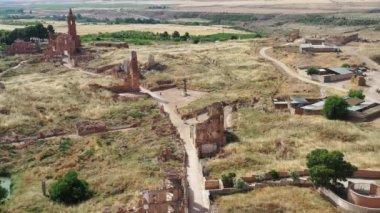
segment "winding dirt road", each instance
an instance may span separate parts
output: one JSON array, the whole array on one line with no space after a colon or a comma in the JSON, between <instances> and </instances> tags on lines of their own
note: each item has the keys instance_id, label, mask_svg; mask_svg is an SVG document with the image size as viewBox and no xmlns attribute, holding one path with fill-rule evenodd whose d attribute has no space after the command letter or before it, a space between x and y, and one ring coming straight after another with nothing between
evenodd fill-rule
<instances>
[{"instance_id":1,"label":"winding dirt road","mask_svg":"<svg viewBox=\"0 0 380 213\"><path fill-rule=\"evenodd\" d=\"M337 90L343 92L347 93L349 90L335 85L330 85L312 80L307 78L300 75L295 71L279 60L270 56L266 53L269 50L273 48L271 47L264 47L260 50L259 54L264 58L272 62L274 65L282 70L287 74L292 77L296 78L304 82L316 85L325 88L329 88ZM366 94L366 99L371 100L369 101L379 102L380 100L371 96L368 94Z\"/></svg>"}]
</instances>

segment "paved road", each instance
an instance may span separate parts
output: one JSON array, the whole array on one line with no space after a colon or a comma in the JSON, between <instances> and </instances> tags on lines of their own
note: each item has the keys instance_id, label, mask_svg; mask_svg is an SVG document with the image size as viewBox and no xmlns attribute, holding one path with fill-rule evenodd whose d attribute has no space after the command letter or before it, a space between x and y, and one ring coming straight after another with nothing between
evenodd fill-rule
<instances>
[{"instance_id":1,"label":"paved road","mask_svg":"<svg viewBox=\"0 0 380 213\"><path fill-rule=\"evenodd\" d=\"M260 55L266 59L272 62L278 67L289 75L302 81L308 83L316 85L325 88L330 88L343 92L347 93L348 91L347 89L340 87L336 85L330 85L315 81L312 80L307 78L300 75L295 71L279 60L267 55L266 51L270 49L272 49L272 47L265 47L260 50ZM369 96L371 95L366 94L366 99L370 100L371 101L377 102L380 101L376 98Z\"/></svg>"},{"instance_id":2,"label":"paved road","mask_svg":"<svg viewBox=\"0 0 380 213\"><path fill-rule=\"evenodd\" d=\"M169 102L165 100L160 96L146 89L142 88L141 87L141 91L148 94L153 98L157 100L163 107L164 105L164 110L168 113L173 124L177 129L180 134L181 139L185 142L185 146L186 152L188 156L187 171L187 178L189 185L189 213L204 213L208 212L209 207L210 203L208 196L208 191L204 190L203 181L203 177L202 168L194 146L190 137L190 126L184 123L176 111L170 106Z\"/></svg>"}]
</instances>

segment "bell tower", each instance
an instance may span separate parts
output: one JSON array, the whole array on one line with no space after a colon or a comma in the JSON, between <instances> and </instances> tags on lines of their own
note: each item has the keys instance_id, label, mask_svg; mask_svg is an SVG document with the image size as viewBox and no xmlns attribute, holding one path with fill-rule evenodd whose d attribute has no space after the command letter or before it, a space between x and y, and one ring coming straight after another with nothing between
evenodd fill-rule
<instances>
[{"instance_id":1,"label":"bell tower","mask_svg":"<svg viewBox=\"0 0 380 213\"><path fill-rule=\"evenodd\" d=\"M77 37L76 26L76 18L73 14L72 10L70 7L68 18L67 16L68 28L68 34L72 36L72 38L76 38Z\"/></svg>"}]
</instances>

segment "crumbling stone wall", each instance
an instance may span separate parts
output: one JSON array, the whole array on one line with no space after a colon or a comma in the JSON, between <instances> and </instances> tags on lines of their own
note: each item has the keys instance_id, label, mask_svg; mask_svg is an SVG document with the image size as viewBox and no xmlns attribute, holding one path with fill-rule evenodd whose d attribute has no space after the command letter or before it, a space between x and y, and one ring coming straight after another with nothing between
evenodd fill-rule
<instances>
[{"instance_id":1,"label":"crumbling stone wall","mask_svg":"<svg viewBox=\"0 0 380 213\"><path fill-rule=\"evenodd\" d=\"M130 60L126 63L125 62L124 68L126 72L124 79L124 84L128 92L139 92L140 90L140 74L137 57L137 53L134 51L132 51L130 56Z\"/></svg>"},{"instance_id":2,"label":"crumbling stone wall","mask_svg":"<svg viewBox=\"0 0 380 213\"><path fill-rule=\"evenodd\" d=\"M37 44L36 44L32 42L28 42L23 40L17 39L7 48L6 53L10 55L19 54L29 54L36 53L38 48Z\"/></svg>"},{"instance_id":3,"label":"crumbling stone wall","mask_svg":"<svg viewBox=\"0 0 380 213\"><path fill-rule=\"evenodd\" d=\"M357 41L359 39L359 35L360 34L356 33L355 34L339 36L331 36L326 39L326 43L330 45L334 45L341 46L353 41Z\"/></svg>"},{"instance_id":4,"label":"crumbling stone wall","mask_svg":"<svg viewBox=\"0 0 380 213\"><path fill-rule=\"evenodd\" d=\"M225 145L226 143L224 123L224 109L222 103L215 103L208 108L208 116L209 118L205 121L201 123L196 124L195 127L193 136L194 140L195 147L197 148L199 158L210 157L220 152L221 147Z\"/></svg>"},{"instance_id":5,"label":"crumbling stone wall","mask_svg":"<svg viewBox=\"0 0 380 213\"><path fill-rule=\"evenodd\" d=\"M78 135L81 136L87 135L95 133L107 131L108 130L106 125L104 122L98 121L81 121L76 124L77 132Z\"/></svg>"}]
</instances>

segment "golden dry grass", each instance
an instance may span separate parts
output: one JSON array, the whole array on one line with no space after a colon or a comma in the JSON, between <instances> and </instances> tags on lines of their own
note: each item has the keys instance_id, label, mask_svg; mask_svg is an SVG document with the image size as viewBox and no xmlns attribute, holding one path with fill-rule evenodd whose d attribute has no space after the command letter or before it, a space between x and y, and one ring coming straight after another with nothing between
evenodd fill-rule
<instances>
[{"instance_id":1,"label":"golden dry grass","mask_svg":"<svg viewBox=\"0 0 380 213\"><path fill-rule=\"evenodd\" d=\"M190 26L171 24L122 24L118 25L94 24L79 24L77 27L78 33L79 35L94 34L101 32L103 33L107 32L111 33L112 32L127 31L131 30L136 31L146 31L156 33L162 33L166 31L170 34L175 31L177 31L182 35L187 32L191 35L207 35L219 33L236 33L243 34L248 32L232 29L227 26L222 25L200 26ZM56 32L67 32L67 26L63 24L59 24L56 28Z\"/></svg>"},{"instance_id":2,"label":"golden dry grass","mask_svg":"<svg viewBox=\"0 0 380 213\"><path fill-rule=\"evenodd\" d=\"M10 72L2 79L7 89L0 94L0 106L11 110L9 115L0 115L0 124L1 134L14 132L25 134L32 134L40 130L45 130L53 128L61 128L73 132L75 123L80 120L95 119L106 121L109 126L130 124L131 120L139 119L141 126L131 130L105 133L84 137L80 137L73 134L68 136L72 141L68 148L62 150L61 138L55 138L39 141L27 148L18 150L11 146L1 145L0 150L1 161L0 168L8 168L12 174L13 185L11 198L4 205L0 205L0 212L97 212L108 208L112 211L117 211L119 206L133 207L138 205L140 191L147 189L159 189L161 185L165 169L174 168L183 171L183 164L179 161L158 162L157 158L163 147L170 147L179 152L183 146L174 140L174 136L170 133L162 135L158 130L166 130L172 126L168 118L160 116L154 100L147 98L126 102L114 101L110 92L103 90L90 89L89 84L94 83L105 85L120 83L109 76L98 78L81 73L76 70L70 70L65 67L43 62L39 63L27 64ZM94 197L79 205L69 207L54 203L42 195L41 188L41 180L47 180L48 185L70 169L79 172L80 177L87 180L96 193ZM133 118L132 113L143 113L143 118Z\"/></svg>"},{"instance_id":3,"label":"golden dry grass","mask_svg":"<svg viewBox=\"0 0 380 213\"><path fill-rule=\"evenodd\" d=\"M341 121L330 121L321 116L297 116L291 115L287 112L276 111L262 112L256 109L248 108L243 108L234 114L233 124L235 130L234 132L239 139L238 142L228 144L224 149L226 153L224 157L217 157L212 159L207 162L206 166L210 171L212 177L218 178L223 174L229 172L235 172L239 175L249 175L257 173L264 173L274 169L278 171L284 171L306 169L306 155L311 151L317 148L325 148L331 150L339 150L345 154L345 159L362 169L369 168L380 169L380 156L377 154L380 150L380 144L378 140L380 133L376 127L371 126L371 124L357 124ZM279 147L275 146L278 141L283 141L284 145Z\"/></svg>"},{"instance_id":4,"label":"golden dry grass","mask_svg":"<svg viewBox=\"0 0 380 213\"><path fill-rule=\"evenodd\" d=\"M218 208L218 212L223 213L248 212L246 213L257 212L266 212L270 213L289 212L310 212L317 213L321 212L330 213L340 212L328 202L325 200L313 189L309 188L287 187L266 187L246 193L230 195L217 198L216 205Z\"/></svg>"}]
</instances>

